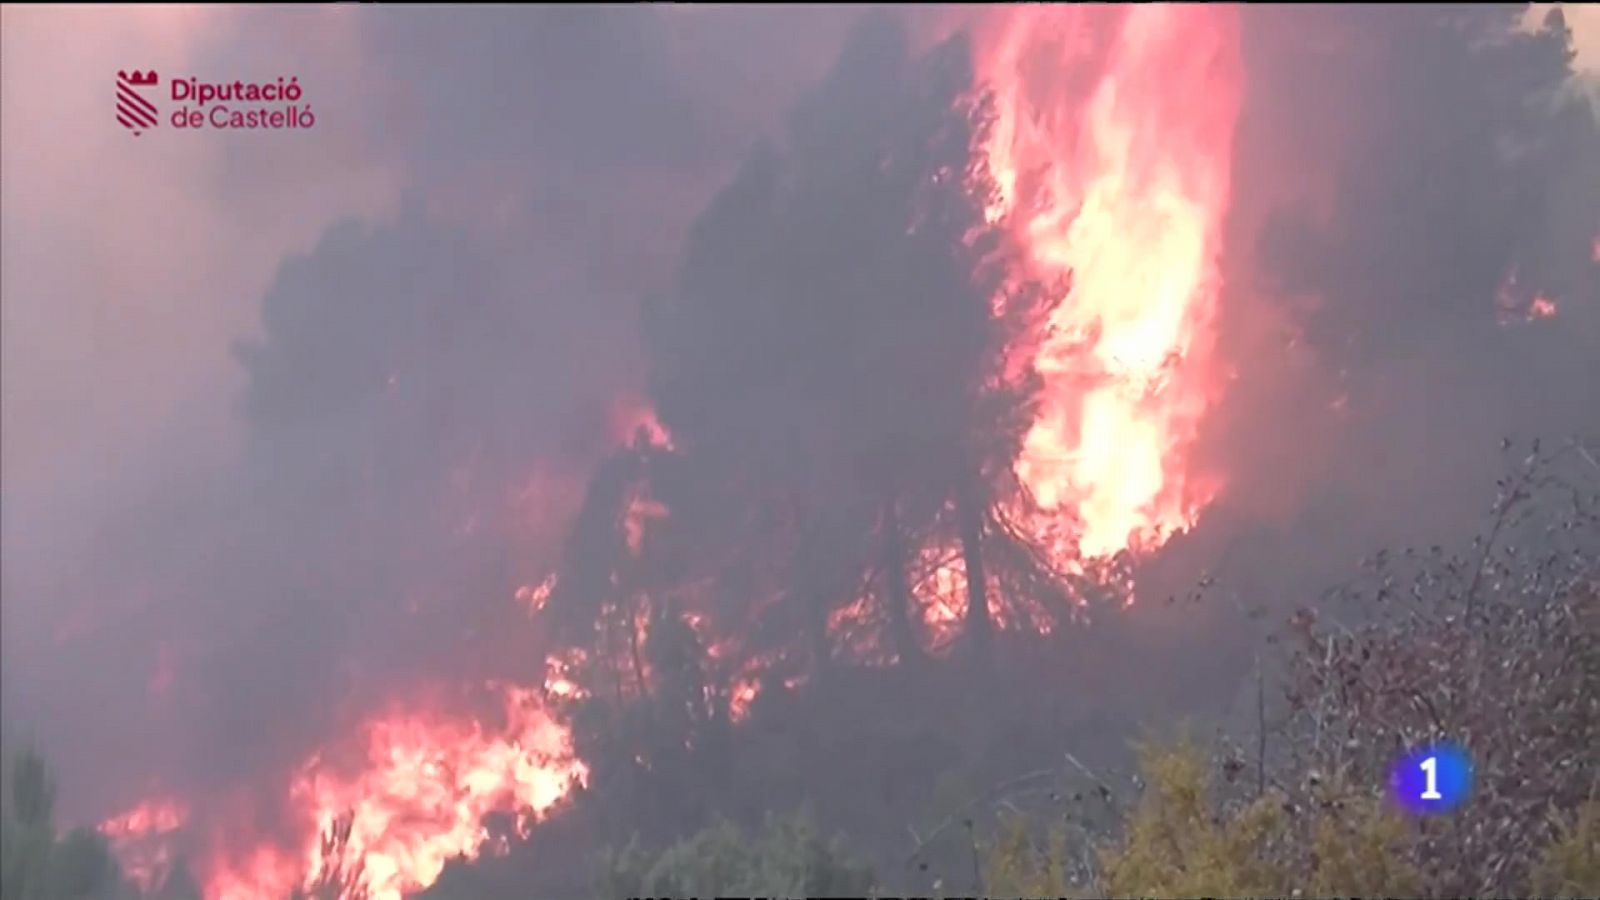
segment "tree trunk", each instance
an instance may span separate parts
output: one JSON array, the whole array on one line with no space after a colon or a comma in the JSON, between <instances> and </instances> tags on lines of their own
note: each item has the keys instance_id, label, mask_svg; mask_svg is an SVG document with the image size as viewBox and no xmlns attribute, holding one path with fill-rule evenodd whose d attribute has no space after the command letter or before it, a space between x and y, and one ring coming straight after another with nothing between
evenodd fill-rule
<instances>
[{"instance_id":1,"label":"tree trunk","mask_svg":"<svg viewBox=\"0 0 1600 900\"><path fill-rule=\"evenodd\" d=\"M639 615L640 599L636 597L627 605L630 652L639 698L649 699L651 694L644 665L640 635Z\"/></svg>"},{"instance_id":2,"label":"tree trunk","mask_svg":"<svg viewBox=\"0 0 1600 900\"><path fill-rule=\"evenodd\" d=\"M791 575L791 582L803 607L804 622L813 657L814 676L819 683L824 680L832 661L832 645L828 632L829 603L835 598L830 589L835 582L833 573L839 562L832 554L833 544L828 538L828 520L810 507L809 498L802 495L794 500L799 539L797 563Z\"/></svg>"},{"instance_id":3,"label":"tree trunk","mask_svg":"<svg viewBox=\"0 0 1600 900\"><path fill-rule=\"evenodd\" d=\"M965 634L976 659L987 663L991 652L993 626L987 599L987 588L982 551L983 517L984 510L971 476L963 476L959 486L956 509L967 587L967 608Z\"/></svg>"},{"instance_id":4,"label":"tree trunk","mask_svg":"<svg viewBox=\"0 0 1600 900\"><path fill-rule=\"evenodd\" d=\"M882 510L882 553L881 566L891 641L901 663L909 663L921 654L911 620L910 593L907 581L907 565L904 541L899 522L896 498L891 491L884 499Z\"/></svg>"},{"instance_id":5,"label":"tree trunk","mask_svg":"<svg viewBox=\"0 0 1600 900\"><path fill-rule=\"evenodd\" d=\"M804 598L808 606L807 613L814 664L814 672L818 682L823 681L831 667L832 657L832 645L828 633L828 617L824 595L816 590L810 590Z\"/></svg>"}]
</instances>

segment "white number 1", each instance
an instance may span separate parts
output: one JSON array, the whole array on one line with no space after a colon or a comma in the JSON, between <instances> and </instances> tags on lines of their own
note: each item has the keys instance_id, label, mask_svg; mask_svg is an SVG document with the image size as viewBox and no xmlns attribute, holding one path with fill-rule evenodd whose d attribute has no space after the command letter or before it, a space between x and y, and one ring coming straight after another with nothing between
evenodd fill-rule
<instances>
[{"instance_id":1,"label":"white number 1","mask_svg":"<svg viewBox=\"0 0 1600 900\"><path fill-rule=\"evenodd\" d=\"M1420 796L1421 800L1439 800L1443 799L1437 788L1437 758L1431 756L1421 762L1420 766L1426 775L1426 786Z\"/></svg>"}]
</instances>

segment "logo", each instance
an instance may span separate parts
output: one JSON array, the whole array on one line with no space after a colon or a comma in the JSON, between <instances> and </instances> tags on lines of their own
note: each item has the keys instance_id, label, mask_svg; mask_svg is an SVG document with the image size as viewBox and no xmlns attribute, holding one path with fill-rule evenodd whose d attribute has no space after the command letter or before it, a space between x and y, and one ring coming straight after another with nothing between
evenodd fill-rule
<instances>
[{"instance_id":1,"label":"logo","mask_svg":"<svg viewBox=\"0 0 1600 900\"><path fill-rule=\"evenodd\" d=\"M297 77L279 77L274 81L255 81L212 82L191 76L169 78L170 93L169 122L174 129L190 131L203 130L300 130L314 127L316 118ZM139 72L117 72L117 121L136 136L158 125L162 115L154 101L159 98L159 77L157 71Z\"/></svg>"},{"instance_id":2,"label":"logo","mask_svg":"<svg viewBox=\"0 0 1600 900\"><path fill-rule=\"evenodd\" d=\"M141 93L141 89L155 87L159 81L158 73L154 69L144 74L136 70L131 73L118 71L116 84L117 92L117 121L138 137L146 129L156 127L159 122L159 114L155 105Z\"/></svg>"}]
</instances>

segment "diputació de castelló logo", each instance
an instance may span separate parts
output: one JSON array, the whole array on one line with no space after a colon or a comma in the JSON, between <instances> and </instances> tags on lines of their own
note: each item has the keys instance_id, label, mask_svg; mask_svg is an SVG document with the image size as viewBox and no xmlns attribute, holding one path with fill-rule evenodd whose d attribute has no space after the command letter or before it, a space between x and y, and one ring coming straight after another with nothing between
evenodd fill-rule
<instances>
[{"instance_id":1,"label":"diputaci\u00f3 de castell\u00f3 logo","mask_svg":"<svg viewBox=\"0 0 1600 900\"><path fill-rule=\"evenodd\" d=\"M158 106L160 79L157 71L118 71L116 86L116 121L136 136L159 126L164 115L173 128L191 130L277 130L313 128L316 120L297 77L279 78L273 82L253 82L211 83L192 77L169 80L168 100L173 104L169 114Z\"/></svg>"},{"instance_id":2,"label":"diputaci\u00f3 de castell\u00f3 logo","mask_svg":"<svg viewBox=\"0 0 1600 900\"><path fill-rule=\"evenodd\" d=\"M159 121L159 114L153 102L141 93L143 89L157 87L159 80L158 73L154 70L144 73L136 70L131 73L121 71L117 73L116 109L118 122L138 137L145 129L157 127Z\"/></svg>"}]
</instances>

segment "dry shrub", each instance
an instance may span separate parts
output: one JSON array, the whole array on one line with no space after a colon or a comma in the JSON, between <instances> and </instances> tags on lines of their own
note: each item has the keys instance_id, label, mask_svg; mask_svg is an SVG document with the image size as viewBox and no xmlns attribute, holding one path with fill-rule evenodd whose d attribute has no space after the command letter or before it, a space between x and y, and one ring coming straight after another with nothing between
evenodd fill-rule
<instances>
[{"instance_id":1,"label":"dry shrub","mask_svg":"<svg viewBox=\"0 0 1600 900\"><path fill-rule=\"evenodd\" d=\"M1117 827L1079 844L1097 844L1100 864L1088 890L1110 896L1221 897L1288 896L1600 896L1600 780L1594 764L1600 740L1600 466L1595 450L1571 442L1555 451L1520 451L1500 489L1484 534L1465 553L1449 554L1439 547L1378 553L1362 575L1294 616L1282 680L1287 705L1280 720L1259 722L1265 737L1254 752L1224 749L1215 760L1188 741L1142 751L1143 793ZM1464 745L1476 772L1467 804L1451 815L1416 819L1403 816L1385 795L1389 766L1404 752L1443 739ZM1044 849L1031 842L1029 822L1013 819L1002 827L987 856L989 893L1065 895L1058 873L1077 866L1081 851L1043 827L1053 838Z\"/></svg>"}]
</instances>

